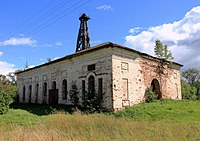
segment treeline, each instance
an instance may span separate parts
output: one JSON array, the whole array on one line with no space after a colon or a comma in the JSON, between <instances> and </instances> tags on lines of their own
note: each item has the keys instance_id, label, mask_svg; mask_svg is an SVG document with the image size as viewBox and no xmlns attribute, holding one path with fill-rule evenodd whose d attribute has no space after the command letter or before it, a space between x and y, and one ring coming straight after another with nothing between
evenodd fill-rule
<instances>
[{"instance_id":1,"label":"treeline","mask_svg":"<svg viewBox=\"0 0 200 141\"><path fill-rule=\"evenodd\" d=\"M14 74L11 73L7 75L0 75L0 114L3 114L7 112L9 108L9 106L13 101L18 99L17 96L17 89L16 78Z\"/></svg>"},{"instance_id":2,"label":"treeline","mask_svg":"<svg viewBox=\"0 0 200 141\"><path fill-rule=\"evenodd\" d=\"M192 68L191 68L183 72L182 73L182 77L181 81L182 89L182 97L183 99L194 100L200 100L200 70Z\"/></svg>"}]
</instances>

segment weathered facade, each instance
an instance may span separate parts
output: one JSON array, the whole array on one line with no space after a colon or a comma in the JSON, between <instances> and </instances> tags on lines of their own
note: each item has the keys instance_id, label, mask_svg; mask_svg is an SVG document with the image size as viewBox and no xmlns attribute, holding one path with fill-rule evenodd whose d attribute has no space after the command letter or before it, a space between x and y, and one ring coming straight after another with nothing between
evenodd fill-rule
<instances>
[{"instance_id":1,"label":"weathered facade","mask_svg":"<svg viewBox=\"0 0 200 141\"><path fill-rule=\"evenodd\" d=\"M180 69L181 65L174 62L167 63L162 60L126 47L108 42L108 43L101 44L94 47L84 49L75 53L42 65L29 69L23 71L17 72L19 101L27 103L38 103L61 104L71 104L70 98L67 92L70 90L72 82L75 81L79 92L80 104L84 99L84 92L90 89L94 89L98 93L102 94L103 98L103 107L109 110L117 110L122 109L127 106L131 106L144 101L145 95L145 90L151 86L159 98L164 98L181 99Z\"/></svg>"}]
</instances>

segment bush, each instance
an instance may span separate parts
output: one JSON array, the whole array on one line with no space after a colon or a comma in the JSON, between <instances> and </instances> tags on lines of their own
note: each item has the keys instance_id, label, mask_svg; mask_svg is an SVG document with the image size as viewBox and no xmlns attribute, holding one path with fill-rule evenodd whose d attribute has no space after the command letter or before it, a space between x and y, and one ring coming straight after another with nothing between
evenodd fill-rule
<instances>
[{"instance_id":1,"label":"bush","mask_svg":"<svg viewBox=\"0 0 200 141\"><path fill-rule=\"evenodd\" d=\"M11 96L7 93L0 87L0 113L1 115L7 113L8 111L10 103L11 105L12 100Z\"/></svg>"},{"instance_id":2,"label":"bush","mask_svg":"<svg viewBox=\"0 0 200 141\"><path fill-rule=\"evenodd\" d=\"M79 104L79 99L78 94L79 94L76 83L75 81L72 81L71 88L69 92L69 95L72 103L76 108Z\"/></svg>"},{"instance_id":3,"label":"bush","mask_svg":"<svg viewBox=\"0 0 200 141\"><path fill-rule=\"evenodd\" d=\"M86 98L83 102L82 104L84 109L83 109L85 113L93 113L97 112L100 113L102 109L101 104L103 101L103 99L100 94L96 93L98 94L90 92L85 92L86 96Z\"/></svg>"},{"instance_id":4,"label":"bush","mask_svg":"<svg viewBox=\"0 0 200 141\"><path fill-rule=\"evenodd\" d=\"M145 92L145 98L146 102L148 102L149 103L154 101L157 100L157 94L156 96L155 92L152 91L152 88L147 88Z\"/></svg>"}]
</instances>

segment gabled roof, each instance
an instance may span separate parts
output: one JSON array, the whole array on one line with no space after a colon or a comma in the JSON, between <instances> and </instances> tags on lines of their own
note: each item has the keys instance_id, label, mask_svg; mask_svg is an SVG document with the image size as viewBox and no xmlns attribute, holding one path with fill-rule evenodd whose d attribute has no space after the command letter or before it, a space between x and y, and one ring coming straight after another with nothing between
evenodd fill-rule
<instances>
[{"instance_id":1,"label":"gabled roof","mask_svg":"<svg viewBox=\"0 0 200 141\"><path fill-rule=\"evenodd\" d=\"M39 68L44 66L51 65L51 64L59 62L64 60L73 58L77 56L79 56L83 54L85 54L89 52L93 52L91 51L102 49L102 48L115 47L127 50L133 52L137 53L143 57L150 59L159 60L163 60L145 53L143 53L139 51L126 47L121 45L110 42L107 42L100 44L93 47L88 48L77 52L63 57L52 61L47 63L42 64L35 67L31 68L16 72L15 74L18 74ZM172 63L178 65L182 67L184 65L182 65L178 63L169 61Z\"/></svg>"}]
</instances>

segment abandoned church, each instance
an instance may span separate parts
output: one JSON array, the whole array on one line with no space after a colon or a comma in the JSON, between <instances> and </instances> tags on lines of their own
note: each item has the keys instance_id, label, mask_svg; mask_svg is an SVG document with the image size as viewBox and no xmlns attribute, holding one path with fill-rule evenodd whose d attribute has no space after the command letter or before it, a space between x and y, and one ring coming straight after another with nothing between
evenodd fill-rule
<instances>
[{"instance_id":1,"label":"abandoned church","mask_svg":"<svg viewBox=\"0 0 200 141\"><path fill-rule=\"evenodd\" d=\"M108 42L92 47L90 47L90 40L89 38L87 22L89 18L85 13L79 18L80 26L77 41L76 52L59 59L31 68L16 72L18 83L19 102L30 103L65 104L71 104L71 100L68 93L73 82L76 82L80 104L86 99L85 91L92 91L101 95L103 100L102 105L105 109L113 111L120 110L127 106L131 106L145 100L145 93L146 89L152 87L153 91L157 94L158 98L162 98L181 99L180 69L182 65L175 62L169 62L135 50L114 43Z\"/></svg>"}]
</instances>

